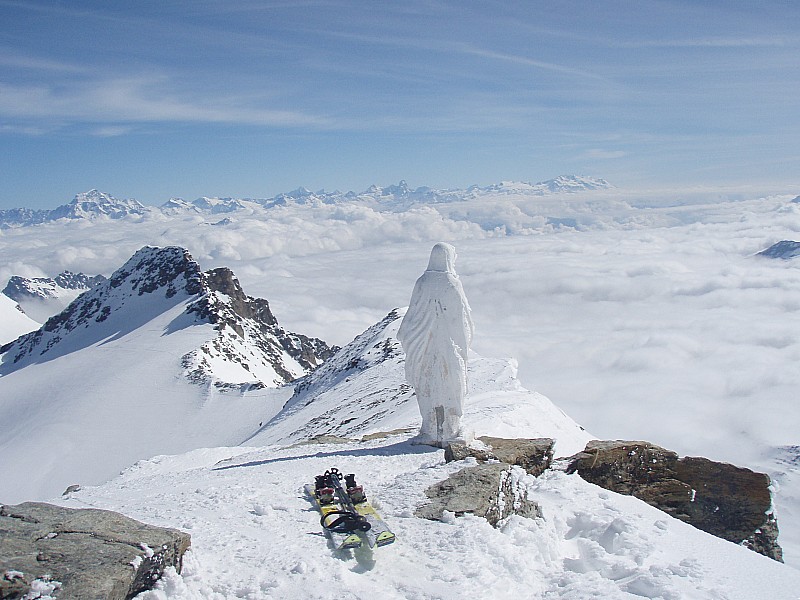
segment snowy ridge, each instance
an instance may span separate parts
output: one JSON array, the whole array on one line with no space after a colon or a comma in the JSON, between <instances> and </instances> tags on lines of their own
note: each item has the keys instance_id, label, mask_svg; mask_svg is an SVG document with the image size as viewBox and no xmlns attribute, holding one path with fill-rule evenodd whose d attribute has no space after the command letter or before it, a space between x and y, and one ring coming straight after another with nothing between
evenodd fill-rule
<instances>
[{"instance_id":1,"label":"snowy ridge","mask_svg":"<svg viewBox=\"0 0 800 600\"><path fill-rule=\"evenodd\" d=\"M331 354L332 350L319 340L283 331L270 311L267 301L247 297L230 270L221 268L205 274L185 249L174 247L163 248L147 247L140 250L108 279L78 298L61 313L50 319L37 331L26 335L4 348L5 354L0 373L6 373L35 361L52 359L65 353L76 351L111 337L121 337L146 323L155 316L194 297L179 320L170 325L173 330L204 322L215 325L218 333L210 340L183 356L182 364L187 377L194 383L213 382L220 386L247 384L272 387L285 384L310 371Z\"/></svg>"},{"instance_id":2,"label":"snowy ridge","mask_svg":"<svg viewBox=\"0 0 800 600\"><path fill-rule=\"evenodd\" d=\"M413 390L405 381L403 350L396 337L405 309L395 309L341 350L332 358L299 382L294 394L283 410L244 443L248 445L288 444L323 436L355 438L398 430L419 428L421 418ZM516 366L513 360L484 358L472 353L468 367L469 394L465 402L463 425L477 435L504 437L554 437L557 451L560 455L570 455L583 449L592 436L543 396L523 388L517 378Z\"/></svg>"},{"instance_id":3,"label":"snowy ridge","mask_svg":"<svg viewBox=\"0 0 800 600\"><path fill-rule=\"evenodd\" d=\"M185 250L175 247L162 249L147 247L139 251L112 275L110 279L74 300L63 312L51 318L38 330L22 337L3 349L2 374L40 359L48 360L69 352L75 351L113 336L120 336L137 328L158 314L194 295L201 292L202 275L198 265Z\"/></svg>"},{"instance_id":4,"label":"snowy ridge","mask_svg":"<svg viewBox=\"0 0 800 600\"><path fill-rule=\"evenodd\" d=\"M80 273L73 273L67 270L52 278L28 278L12 275L2 293L18 303L23 311L31 318L42 323L52 316L62 311L73 300L83 292L94 287L106 279L103 275L91 276Z\"/></svg>"},{"instance_id":5,"label":"snowy ridge","mask_svg":"<svg viewBox=\"0 0 800 600\"><path fill-rule=\"evenodd\" d=\"M319 368L299 382L292 397L283 410L246 443L253 444L290 443L324 435L347 437L363 435L375 431L385 431L414 425L419 416L412 389L405 382L403 371L403 354L399 341L394 337L404 311L394 310L382 320L368 329Z\"/></svg>"}]
</instances>

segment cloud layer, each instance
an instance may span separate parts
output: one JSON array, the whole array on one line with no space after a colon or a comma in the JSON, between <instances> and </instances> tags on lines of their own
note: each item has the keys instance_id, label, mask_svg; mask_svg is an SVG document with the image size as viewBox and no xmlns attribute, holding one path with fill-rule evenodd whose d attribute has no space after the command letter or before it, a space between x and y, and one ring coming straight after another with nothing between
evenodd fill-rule
<instances>
[{"instance_id":1,"label":"cloud layer","mask_svg":"<svg viewBox=\"0 0 800 600\"><path fill-rule=\"evenodd\" d=\"M390 213L360 205L281 207L260 213L234 212L228 225L198 216L136 220L62 222L0 232L0 281L14 274L33 276L52 275L64 269L108 274L143 244L187 246L204 268L231 266L249 294L267 298L284 326L342 345L397 306L406 306L416 277L424 270L432 243L443 240L454 242L459 253L458 266L476 323L475 351L487 356L515 356L524 385L546 395L595 435L607 438L645 438L681 452L752 464L766 445L796 444L796 393L800 380L796 365L800 357L800 263L762 259L753 255L780 239L799 238L798 205L785 196L723 202L707 196L605 195L599 194L532 199L512 195Z\"/></svg>"}]
</instances>

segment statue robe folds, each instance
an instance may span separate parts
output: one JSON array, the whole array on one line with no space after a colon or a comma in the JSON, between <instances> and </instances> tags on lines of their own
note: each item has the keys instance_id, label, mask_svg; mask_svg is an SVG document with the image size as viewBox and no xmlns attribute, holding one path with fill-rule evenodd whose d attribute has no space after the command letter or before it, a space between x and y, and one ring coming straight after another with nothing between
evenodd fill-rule
<instances>
[{"instance_id":1,"label":"statue robe folds","mask_svg":"<svg viewBox=\"0 0 800 600\"><path fill-rule=\"evenodd\" d=\"M464 399L467 392L467 362L473 331L470 308L454 266L456 255L455 249L451 244L437 243L432 249L428 268L416 282L407 312L397 333L405 352L405 372L407 381L415 390L423 422L418 441L442 447L445 442L464 439L465 434L461 426Z\"/></svg>"}]
</instances>

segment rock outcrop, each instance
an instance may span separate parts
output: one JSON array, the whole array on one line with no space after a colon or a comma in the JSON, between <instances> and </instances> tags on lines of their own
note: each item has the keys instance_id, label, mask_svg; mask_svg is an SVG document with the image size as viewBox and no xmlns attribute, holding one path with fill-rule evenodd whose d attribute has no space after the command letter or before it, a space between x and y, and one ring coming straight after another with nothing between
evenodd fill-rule
<instances>
[{"instance_id":1,"label":"rock outcrop","mask_svg":"<svg viewBox=\"0 0 800 600\"><path fill-rule=\"evenodd\" d=\"M69 509L48 504L28 502L14 506L0 506L0 573L5 574L0 580L0 599L9 600L40 597L35 590L49 590L53 597L74 600L127 600L142 592L152 588L167 567L173 567L180 573L184 553L190 544L190 535L176 530L147 525L111 511L92 509Z\"/></svg>"},{"instance_id":2,"label":"rock outcrop","mask_svg":"<svg viewBox=\"0 0 800 600\"><path fill-rule=\"evenodd\" d=\"M758 256L788 260L800 256L800 242L788 240L784 240L774 244L768 248L758 253Z\"/></svg>"},{"instance_id":3,"label":"rock outcrop","mask_svg":"<svg viewBox=\"0 0 800 600\"><path fill-rule=\"evenodd\" d=\"M553 458L554 440L549 438L523 439L508 439L484 436L477 438L483 445L482 447L472 446L456 442L449 443L445 450L445 458L446 462L461 460L471 456L481 462L498 461L504 463L521 467L529 474L538 476L550 467Z\"/></svg>"},{"instance_id":4,"label":"rock outcrop","mask_svg":"<svg viewBox=\"0 0 800 600\"><path fill-rule=\"evenodd\" d=\"M782 563L782 552L778 542L778 525L772 510L770 479L766 474L754 472L748 469L696 457L679 457L676 453L646 442L636 441L591 441L584 450L572 458L567 472L576 472L584 479L611 491L634 496L706 532L744 546Z\"/></svg>"},{"instance_id":5,"label":"rock outcrop","mask_svg":"<svg viewBox=\"0 0 800 600\"><path fill-rule=\"evenodd\" d=\"M431 486L425 493L432 500L415 511L416 516L432 520L442 520L447 512L459 517L468 514L485 518L494 527L503 519L513 514L533 518L543 516L537 503L528 498L526 490L520 479L526 474L522 470L504 463L487 463L463 469L452 475L446 480Z\"/></svg>"}]
</instances>

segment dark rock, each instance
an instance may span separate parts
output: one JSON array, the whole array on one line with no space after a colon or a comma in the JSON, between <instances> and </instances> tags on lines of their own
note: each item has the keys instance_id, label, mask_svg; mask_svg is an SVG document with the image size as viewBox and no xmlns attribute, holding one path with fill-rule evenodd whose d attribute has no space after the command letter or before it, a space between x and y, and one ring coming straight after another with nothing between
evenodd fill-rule
<instances>
[{"instance_id":1,"label":"dark rock","mask_svg":"<svg viewBox=\"0 0 800 600\"><path fill-rule=\"evenodd\" d=\"M478 439L486 445L485 449L471 447L462 443L450 442L445 449L445 462L460 460L472 456L480 462L486 462L495 460L512 465L520 466L532 475L537 476L549 468L553 458L554 440L549 438L523 439L508 439L483 436Z\"/></svg>"},{"instance_id":2,"label":"dark rock","mask_svg":"<svg viewBox=\"0 0 800 600\"><path fill-rule=\"evenodd\" d=\"M694 457L679 458L676 453L646 442L636 441L591 441L585 450L573 457L567 472L576 472L584 479L611 491L634 496L706 532L749 548L782 563L782 551L777 541L778 527L772 508L770 481L768 475L732 465Z\"/></svg>"},{"instance_id":3,"label":"dark rock","mask_svg":"<svg viewBox=\"0 0 800 600\"><path fill-rule=\"evenodd\" d=\"M468 514L486 518L492 526L497 526L498 522L513 514L525 517L533 518L542 516L539 505L528 498L526 491L519 481L519 476L510 465L502 463L487 463L464 469L452 475L446 480L431 486L425 493L432 501L416 510L416 516L432 520L441 520L445 511L461 516Z\"/></svg>"},{"instance_id":4,"label":"dark rock","mask_svg":"<svg viewBox=\"0 0 800 600\"><path fill-rule=\"evenodd\" d=\"M127 600L151 588L170 565L180 572L183 554L190 545L190 535L176 530L147 525L111 511L92 509L70 509L42 503L27 502L19 505L0 507L0 573L7 574L0 582L0 598L7 600L27 598L34 580L60 582L55 597L73 600Z\"/></svg>"}]
</instances>

